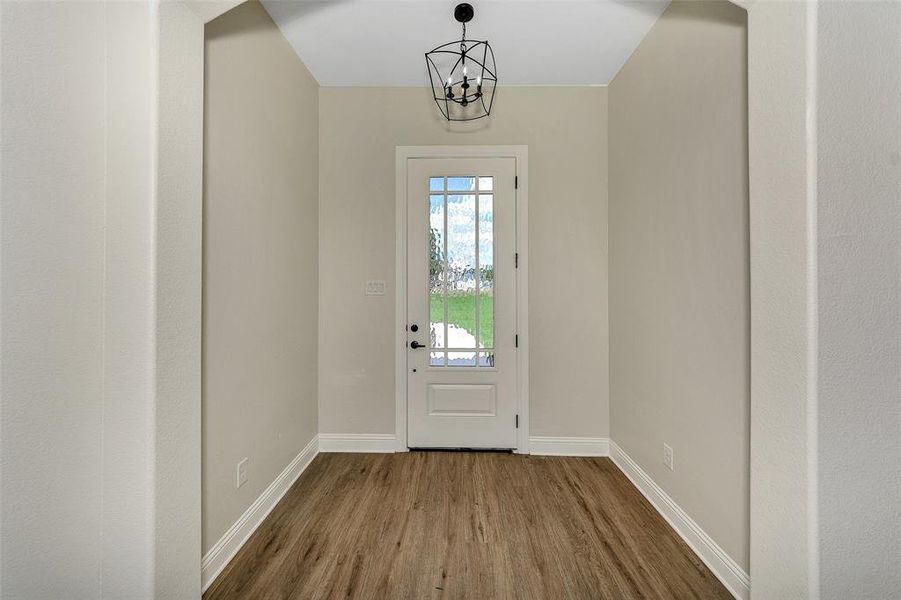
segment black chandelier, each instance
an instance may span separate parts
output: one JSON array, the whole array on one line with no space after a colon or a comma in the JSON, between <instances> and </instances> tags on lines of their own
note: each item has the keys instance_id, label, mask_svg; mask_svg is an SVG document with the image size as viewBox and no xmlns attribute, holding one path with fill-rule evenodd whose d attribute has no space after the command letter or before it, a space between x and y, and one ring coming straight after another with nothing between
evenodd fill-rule
<instances>
[{"instance_id":1,"label":"black chandelier","mask_svg":"<svg viewBox=\"0 0 901 600\"><path fill-rule=\"evenodd\" d=\"M497 79L494 54L488 41L466 39L466 24L474 17L474 9L469 3L462 3L456 6L454 13L455 19L462 24L462 40L444 44L425 54L434 99L443 116L449 121L469 121L488 116L492 107Z\"/></svg>"}]
</instances>

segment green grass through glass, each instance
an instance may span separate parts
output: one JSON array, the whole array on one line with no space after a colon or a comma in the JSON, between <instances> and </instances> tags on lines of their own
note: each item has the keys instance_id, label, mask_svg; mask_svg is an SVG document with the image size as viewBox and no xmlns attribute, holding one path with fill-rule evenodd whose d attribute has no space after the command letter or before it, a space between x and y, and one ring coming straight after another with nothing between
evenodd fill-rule
<instances>
[{"instance_id":1,"label":"green grass through glass","mask_svg":"<svg viewBox=\"0 0 901 600\"><path fill-rule=\"evenodd\" d=\"M448 293L448 324L456 326L465 330L475 337L475 292ZM481 303L480 309L481 333L479 341L482 347L489 348L493 347L494 316L493 311L493 302L486 297ZM442 294L430 294L430 317L433 322L442 322L444 314Z\"/></svg>"}]
</instances>

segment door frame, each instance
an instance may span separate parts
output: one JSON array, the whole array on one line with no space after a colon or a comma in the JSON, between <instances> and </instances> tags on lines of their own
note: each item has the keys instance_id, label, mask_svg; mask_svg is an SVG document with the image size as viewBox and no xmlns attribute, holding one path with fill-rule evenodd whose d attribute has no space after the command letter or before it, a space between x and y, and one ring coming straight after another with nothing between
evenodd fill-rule
<instances>
[{"instance_id":1,"label":"door frame","mask_svg":"<svg viewBox=\"0 0 901 600\"><path fill-rule=\"evenodd\" d=\"M519 417L515 453L529 454L529 354L528 307L528 145L505 145L501 146L396 146L395 277L395 321L396 325L395 378L396 424L395 429L396 451L407 452L407 413L408 409L406 329L399 326L407 320L407 215L408 201L407 192L408 160L419 158L514 158L518 185L514 191L516 204L516 250L519 262L516 271L516 331L518 338L516 365L516 406Z\"/></svg>"}]
</instances>

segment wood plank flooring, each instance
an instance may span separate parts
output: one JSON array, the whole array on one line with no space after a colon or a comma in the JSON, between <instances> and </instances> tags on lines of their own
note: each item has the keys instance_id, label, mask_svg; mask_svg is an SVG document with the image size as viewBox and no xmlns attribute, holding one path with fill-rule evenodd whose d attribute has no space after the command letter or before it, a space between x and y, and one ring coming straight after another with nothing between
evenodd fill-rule
<instances>
[{"instance_id":1,"label":"wood plank flooring","mask_svg":"<svg viewBox=\"0 0 901 600\"><path fill-rule=\"evenodd\" d=\"M320 454L204 595L205 600L365 598L384 599L561 599L732 598L728 592L608 458L539 457L486 453L414 452L393 454Z\"/></svg>"}]
</instances>

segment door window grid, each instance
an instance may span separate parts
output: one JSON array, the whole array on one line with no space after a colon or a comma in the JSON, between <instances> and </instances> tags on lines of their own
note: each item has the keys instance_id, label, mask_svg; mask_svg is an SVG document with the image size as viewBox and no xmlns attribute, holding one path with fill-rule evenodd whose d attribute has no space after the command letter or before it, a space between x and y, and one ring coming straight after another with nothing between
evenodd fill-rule
<instances>
[{"instance_id":1,"label":"door window grid","mask_svg":"<svg viewBox=\"0 0 901 600\"><path fill-rule=\"evenodd\" d=\"M429 364L433 367L493 367L495 362L494 335L494 281L493 176L438 176L430 178L429 256L429 309L430 317ZM454 249L449 248L453 236ZM454 223L450 222L453 207ZM466 220L461 229L459 220Z\"/></svg>"}]
</instances>

